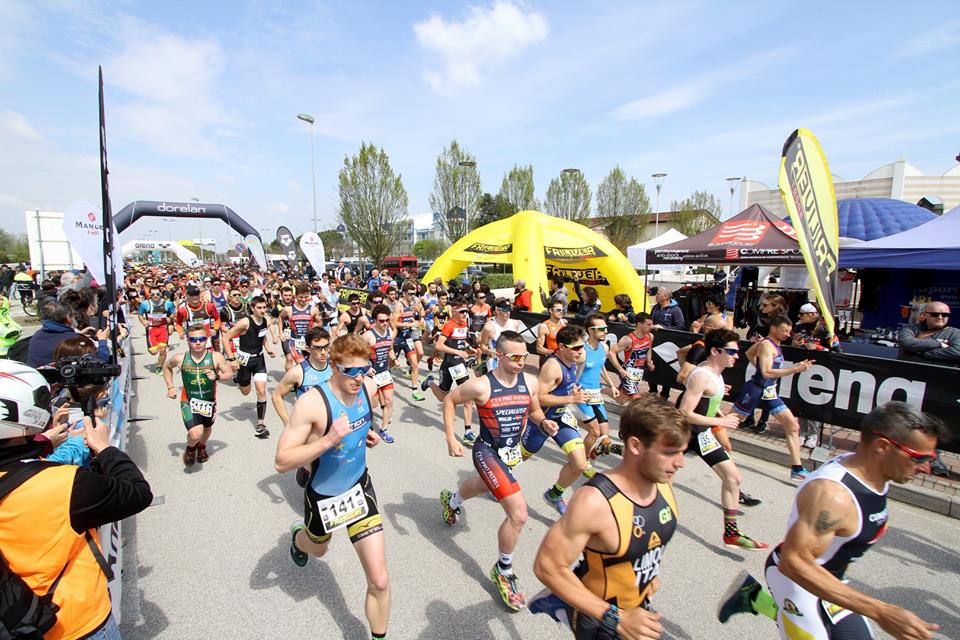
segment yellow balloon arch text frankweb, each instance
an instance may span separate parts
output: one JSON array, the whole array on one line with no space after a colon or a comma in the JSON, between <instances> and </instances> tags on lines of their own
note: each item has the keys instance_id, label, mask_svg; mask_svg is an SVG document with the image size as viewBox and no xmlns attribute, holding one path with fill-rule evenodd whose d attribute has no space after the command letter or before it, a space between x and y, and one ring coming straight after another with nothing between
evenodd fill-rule
<instances>
[{"instance_id":1,"label":"yellow balloon arch text frankweb","mask_svg":"<svg viewBox=\"0 0 960 640\"><path fill-rule=\"evenodd\" d=\"M466 266L476 263L512 264L514 279L522 279L533 293L532 311L543 311L538 290L549 291L548 276L559 275L569 280L574 276L579 278L582 287L591 286L598 290L603 311L614 309L613 297L622 292L630 296L634 309L645 309L646 303L643 282L625 256L603 236L579 223L528 210L486 225L461 238L439 257L425 276L424 283L439 277L446 282L458 276ZM567 286L573 299L572 283Z\"/></svg>"}]
</instances>

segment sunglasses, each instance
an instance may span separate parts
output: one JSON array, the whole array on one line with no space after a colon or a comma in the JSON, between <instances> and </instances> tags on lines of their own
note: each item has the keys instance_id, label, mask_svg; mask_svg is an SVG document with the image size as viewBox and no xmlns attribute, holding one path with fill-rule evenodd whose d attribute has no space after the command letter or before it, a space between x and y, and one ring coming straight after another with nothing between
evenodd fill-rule
<instances>
[{"instance_id":1,"label":"sunglasses","mask_svg":"<svg viewBox=\"0 0 960 640\"><path fill-rule=\"evenodd\" d=\"M325 351L329 349L330 344L328 343L323 343L325 344L315 345L310 345L310 349L312 350L321 351Z\"/></svg>"},{"instance_id":2,"label":"sunglasses","mask_svg":"<svg viewBox=\"0 0 960 640\"><path fill-rule=\"evenodd\" d=\"M605 325L603 326L597 326L589 327L593 330L605 332L608 331L608 327Z\"/></svg>"},{"instance_id":3,"label":"sunglasses","mask_svg":"<svg viewBox=\"0 0 960 640\"><path fill-rule=\"evenodd\" d=\"M563 312L563 308L552 308L551 311L554 312L561 313Z\"/></svg>"},{"instance_id":4,"label":"sunglasses","mask_svg":"<svg viewBox=\"0 0 960 640\"><path fill-rule=\"evenodd\" d=\"M96 401L96 407L99 408L103 408L107 407L110 403L110 398L108 397L104 397L106 398L101 398Z\"/></svg>"},{"instance_id":5,"label":"sunglasses","mask_svg":"<svg viewBox=\"0 0 960 640\"><path fill-rule=\"evenodd\" d=\"M510 306L498 306L500 307L496 307L496 310L506 313L510 313L512 311L512 307Z\"/></svg>"},{"instance_id":6,"label":"sunglasses","mask_svg":"<svg viewBox=\"0 0 960 640\"><path fill-rule=\"evenodd\" d=\"M467 315L469 314L469 310L467 309L460 309L455 312L462 315Z\"/></svg>"},{"instance_id":7,"label":"sunglasses","mask_svg":"<svg viewBox=\"0 0 960 640\"><path fill-rule=\"evenodd\" d=\"M372 368L370 364L361 366L347 367L338 363L336 366L338 371L343 375L351 378L355 378L365 376Z\"/></svg>"},{"instance_id":8,"label":"sunglasses","mask_svg":"<svg viewBox=\"0 0 960 640\"><path fill-rule=\"evenodd\" d=\"M738 356L739 354L739 348L723 348L723 351L728 355L732 357L733 356Z\"/></svg>"},{"instance_id":9,"label":"sunglasses","mask_svg":"<svg viewBox=\"0 0 960 640\"><path fill-rule=\"evenodd\" d=\"M514 353L510 354L498 352L498 356L502 358L506 359L515 363L521 363L525 361L527 354L525 353Z\"/></svg>"},{"instance_id":10,"label":"sunglasses","mask_svg":"<svg viewBox=\"0 0 960 640\"><path fill-rule=\"evenodd\" d=\"M241 294L239 293L232 293L231 292L230 297L241 297Z\"/></svg>"},{"instance_id":11,"label":"sunglasses","mask_svg":"<svg viewBox=\"0 0 960 640\"><path fill-rule=\"evenodd\" d=\"M891 443L907 454L915 463L922 464L934 461L936 458L936 454L927 454L921 453L897 441L875 431L873 431L872 434Z\"/></svg>"},{"instance_id":12,"label":"sunglasses","mask_svg":"<svg viewBox=\"0 0 960 640\"><path fill-rule=\"evenodd\" d=\"M561 345L568 349L574 351L579 351L583 349L584 348L584 344L582 343L578 343L580 344L572 345Z\"/></svg>"},{"instance_id":13,"label":"sunglasses","mask_svg":"<svg viewBox=\"0 0 960 640\"><path fill-rule=\"evenodd\" d=\"M360 305L359 301L350 301L350 306L358 306Z\"/></svg>"},{"instance_id":14,"label":"sunglasses","mask_svg":"<svg viewBox=\"0 0 960 640\"><path fill-rule=\"evenodd\" d=\"M944 318L949 319L952 313L949 312L925 312L925 315L935 318Z\"/></svg>"},{"instance_id":15,"label":"sunglasses","mask_svg":"<svg viewBox=\"0 0 960 640\"><path fill-rule=\"evenodd\" d=\"M192 343L197 343L204 342L208 341L206 337L188 337L188 341Z\"/></svg>"}]
</instances>

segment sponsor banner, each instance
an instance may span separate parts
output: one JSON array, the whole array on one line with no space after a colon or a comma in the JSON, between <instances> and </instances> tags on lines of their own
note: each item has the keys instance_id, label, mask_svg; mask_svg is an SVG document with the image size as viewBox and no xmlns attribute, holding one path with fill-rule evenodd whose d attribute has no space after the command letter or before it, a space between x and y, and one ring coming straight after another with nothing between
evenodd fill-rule
<instances>
[{"instance_id":1,"label":"sponsor banner","mask_svg":"<svg viewBox=\"0 0 960 640\"><path fill-rule=\"evenodd\" d=\"M106 275L104 269L104 251L103 219L100 207L86 201L75 201L66 208L63 218L63 232L70 244L79 255L97 283L102 286L106 284ZM113 244L113 263L117 278L123 279L121 252L119 245ZM113 233L117 238L115 229Z\"/></svg>"},{"instance_id":2,"label":"sponsor banner","mask_svg":"<svg viewBox=\"0 0 960 640\"><path fill-rule=\"evenodd\" d=\"M465 248L464 251L483 254L504 254L511 253L514 245L510 244L501 245L480 243L474 243Z\"/></svg>"},{"instance_id":3,"label":"sponsor banner","mask_svg":"<svg viewBox=\"0 0 960 640\"><path fill-rule=\"evenodd\" d=\"M359 296L361 306L366 307L368 306L368 300L371 292L366 289L358 289L346 287L340 287L338 291L339 295L338 308L341 312L347 310L349 307L348 300L351 295L355 294Z\"/></svg>"},{"instance_id":4,"label":"sponsor banner","mask_svg":"<svg viewBox=\"0 0 960 640\"><path fill-rule=\"evenodd\" d=\"M904 401L945 421L953 438L940 444L942 449L960 452L960 430L953 419L960 404L960 368L956 368L842 353L815 351L788 346L783 346L785 368L806 359L814 360L815 364L807 371L779 379L779 394L795 415L858 431L863 417L876 406L892 401ZM697 340L700 336L690 333L659 329L654 335L654 371L647 371L643 380L659 384L668 383L676 387L676 375L681 367L676 354L679 349ZM735 401L743 384L756 370L741 356L735 366L725 372L724 379L732 388L725 401ZM633 328L621 323L609 323L608 341L613 343ZM520 312L511 314L531 326L545 319L545 315ZM752 343L741 340L741 354L745 353Z\"/></svg>"},{"instance_id":5,"label":"sponsor banner","mask_svg":"<svg viewBox=\"0 0 960 640\"><path fill-rule=\"evenodd\" d=\"M280 226L277 231L277 240L288 260L292 264L296 263L297 257L297 251L295 238L288 228L284 226Z\"/></svg>"},{"instance_id":6,"label":"sponsor banner","mask_svg":"<svg viewBox=\"0 0 960 640\"><path fill-rule=\"evenodd\" d=\"M577 268L547 263L546 266L547 277L553 277L558 276L570 281L575 276L579 278L581 286L610 286L609 282L599 269L592 267Z\"/></svg>"},{"instance_id":7,"label":"sponsor banner","mask_svg":"<svg viewBox=\"0 0 960 640\"><path fill-rule=\"evenodd\" d=\"M172 252L183 262L189 266L196 267L203 264L201 260L194 254L183 246L178 243L167 241L133 240L124 244L121 249L124 256L140 251L157 251Z\"/></svg>"},{"instance_id":8,"label":"sponsor banner","mask_svg":"<svg viewBox=\"0 0 960 640\"><path fill-rule=\"evenodd\" d=\"M839 232L837 205L832 177L824 154L817 139L809 130L800 128L789 136L783 147L779 176L779 187L807 267L821 312L828 329L834 333L836 275L838 266Z\"/></svg>"},{"instance_id":9,"label":"sponsor banner","mask_svg":"<svg viewBox=\"0 0 960 640\"><path fill-rule=\"evenodd\" d=\"M306 232L301 236L300 243L300 248L304 255L318 275L323 273L325 269L325 253L322 241L318 234L314 232Z\"/></svg>"},{"instance_id":10,"label":"sponsor banner","mask_svg":"<svg viewBox=\"0 0 960 640\"><path fill-rule=\"evenodd\" d=\"M563 261L581 261L593 258L602 258L608 255L599 248L593 245L587 245L580 247L573 247L569 248L544 246L544 256L546 260Z\"/></svg>"},{"instance_id":11,"label":"sponsor banner","mask_svg":"<svg viewBox=\"0 0 960 640\"><path fill-rule=\"evenodd\" d=\"M266 257L262 243L259 237L253 234L248 234L244 239L245 242L253 258L257 263L262 271L266 272L267 268Z\"/></svg>"}]
</instances>

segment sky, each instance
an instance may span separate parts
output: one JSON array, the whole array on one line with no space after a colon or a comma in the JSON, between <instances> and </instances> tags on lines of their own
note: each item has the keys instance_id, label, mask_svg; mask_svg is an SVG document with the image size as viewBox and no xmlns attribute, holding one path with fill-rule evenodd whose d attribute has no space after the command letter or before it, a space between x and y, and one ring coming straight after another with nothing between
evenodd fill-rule
<instances>
[{"instance_id":1,"label":"sky","mask_svg":"<svg viewBox=\"0 0 960 640\"><path fill-rule=\"evenodd\" d=\"M313 115L317 214L320 230L337 226L337 176L345 158L367 141L384 148L408 192L410 216L428 213L436 157L453 138L476 157L484 191L496 193L505 172L515 164L532 164L541 201L551 178L570 166L581 170L593 189L617 164L644 184L655 205L652 173L665 172L660 209L696 190L710 191L729 208L728 176L745 176L774 186L782 143L796 127L808 127L819 137L834 174L853 180L902 157L932 176L950 170L960 149L960 76L955 72L960 46L960 16L954 2L881 3L625 2L298 2L246 1L137 3L58 0L0 1L0 219L5 230L23 232L25 209L61 211L78 199L99 202L97 66L104 68L111 198L115 212L136 199L225 203L270 239L282 223L298 234L313 227L310 126L295 117L301 112ZM200 234L194 222L146 220L136 223L123 238L192 239ZM211 220L201 231L226 246L231 238L225 225Z\"/></svg>"}]
</instances>

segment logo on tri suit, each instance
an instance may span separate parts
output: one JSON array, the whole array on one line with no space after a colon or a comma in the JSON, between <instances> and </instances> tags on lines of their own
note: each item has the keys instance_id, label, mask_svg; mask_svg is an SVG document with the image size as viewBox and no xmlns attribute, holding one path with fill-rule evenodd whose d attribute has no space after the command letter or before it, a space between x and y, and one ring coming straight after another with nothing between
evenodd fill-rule
<instances>
[{"instance_id":1,"label":"logo on tri suit","mask_svg":"<svg viewBox=\"0 0 960 640\"><path fill-rule=\"evenodd\" d=\"M641 515L634 515L633 520L633 533L634 537L638 538L642 538L644 531L643 527L645 524L645 518Z\"/></svg>"},{"instance_id":2,"label":"logo on tri suit","mask_svg":"<svg viewBox=\"0 0 960 640\"><path fill-rule=\"evenodd\" d=\"M799 610L795 603L789 599L785 599L783 604L783 608L784 612L797 616L802 617L803 615Z\"/></svg>"},{"instance_id":3,"label":"logo on tri suit","mask_svg":"<svg viewBox=\"0 0 960 640\"><path fill-rule=\"evenodd\" d=\"M868 518L871 523L878 524L882 525L888 518L888 512L886 508L879 512L870 514Z\"/></svg>"},{"instance_id":4,"label":"logo on tri suit","mask_svg":"<svg viewBox=\"0 0 960 640\"><path fill-rule=\"evenodd\" d=\"M672 518L672 513L670 507L665 507L659 511L659 520L660 524L665 524L669 522Z\"/></svg>"},{"instance_id":5,"label":"logo on tri suit","mask_svg":"<svg viewBox=\"0 0 960 640\"><path fill-rule=\"evenodd\" d=\"M663 546L658 546L647 551L642 557L635 560L633 566L636 576L635 585L639 585L648 583L659 574L660 564L664 548Z\"/></svg>"}]
</instances>

